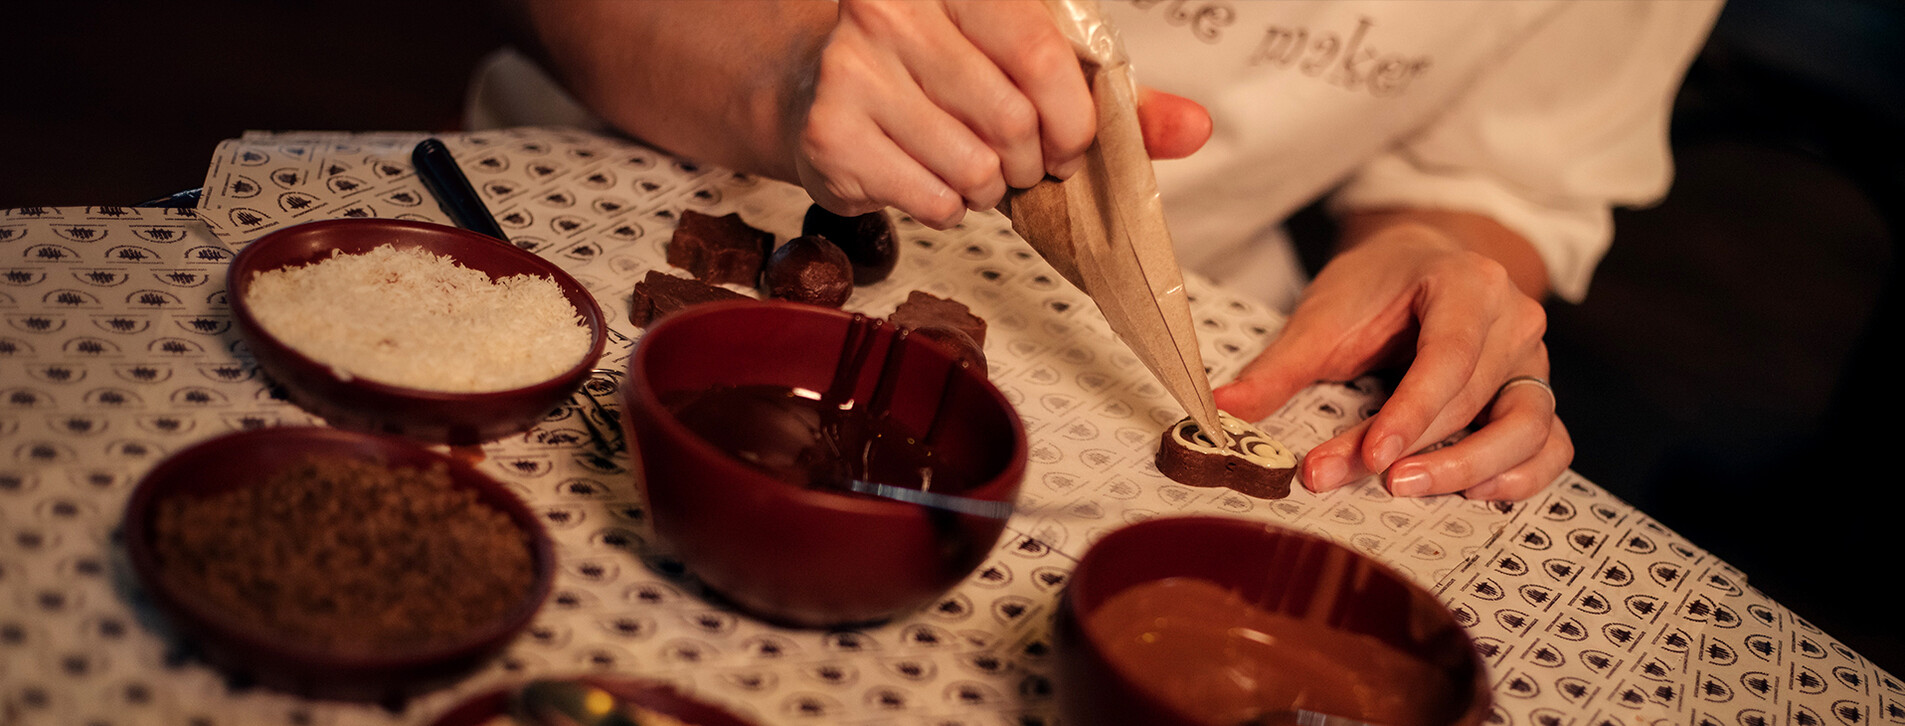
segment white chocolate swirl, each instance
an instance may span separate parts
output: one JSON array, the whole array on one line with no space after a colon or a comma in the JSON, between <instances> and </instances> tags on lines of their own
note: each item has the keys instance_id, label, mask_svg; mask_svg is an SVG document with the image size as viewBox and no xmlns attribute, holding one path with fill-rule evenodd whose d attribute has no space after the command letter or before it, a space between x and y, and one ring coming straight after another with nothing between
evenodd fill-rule
<instances>
[{"instance_id":1,"label":"white chocolate swirl","mask_svg":"<svg viewBox=\"0 0 1905 726\"><path fill-rule=\"evenodd\" d=\"M1220 447L1205 434L1194 420L1187 418L1180 421L1170 430L1169 436L1184 448L1199 453L1235 457L1267 469L1287 469L1295 466L1296 458L1286 447L1254 426L1234 416L1220 411L1218 420L1231 441L1228 448Z\"/></svg>"}]
</instances>

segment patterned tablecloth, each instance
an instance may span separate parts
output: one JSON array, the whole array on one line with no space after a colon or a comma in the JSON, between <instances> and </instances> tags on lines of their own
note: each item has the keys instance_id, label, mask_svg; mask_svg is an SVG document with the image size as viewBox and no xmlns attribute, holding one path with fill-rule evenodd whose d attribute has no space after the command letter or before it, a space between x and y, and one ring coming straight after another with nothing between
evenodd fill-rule
<instances>
[{"instance_id":1,"label":"patterned tablecloth","mask_svg":"<svg viewBox=\"0 0 1905 726\"><path fill-rule=\"evenodd\" d=\"M461 684L414 699L401 710L301 699L230 683L173 641L125 575L114 535L128 492L156 461L195 442L236 429L320 422L276 396L232 331L223 273L235 250L264 232L303 221L356 215L447 221L407 162L419 134L254 134L218 147L200 209L28 208L0 211L0 724L304 724L425 722L474 692L542 675L607 672L663 679L766 724L1053 724L1050 617L1074 561L1102 533L1145 518L1206 513L1275 522L1321 534L1385 561L1438 594L1478 640L1498 700L1491 724L1905 724L1905 685L1750 586L1746 576L1572 472L1527 502L1499 507L1451 497L1394 499L1373 479L1319 497L1301 489L1277 502L1172 483L1150 464L1160 430L1183 414L1110 332L1089 300L1063 280L992 213L941 233L902 218L903 260L890 280L856 290L848 309L884 316L914 288L962 301L989 322L990 374L1023 416L1033 449L1020 509L991 558L934 606L879 628L830 631L778 629L709 603L681 573L639 559L650 536L627 456L599 457L584 418L597 414L578 400L526 434L484 445L481 468L514 488L543 517L559 548L556 590L526 636ZM639 330L627 324L626 301L635 280L664 264L663 248L681 211L732 212L784 239L797 233L807 201L800 189L682 162L626 141L555 128L443 136L515 242L563 266L596 293L615 328L603 368L622 369ZM1231 377L1279 328L1280 318L1258 305L1192 278L1193 310L1215 381ZM1262 425L1301 453L1369 414L1381 399L1377 384L1313 386ZM590 385L612 402L620 378L601 373Z\"/></svg>"}]
</instances>

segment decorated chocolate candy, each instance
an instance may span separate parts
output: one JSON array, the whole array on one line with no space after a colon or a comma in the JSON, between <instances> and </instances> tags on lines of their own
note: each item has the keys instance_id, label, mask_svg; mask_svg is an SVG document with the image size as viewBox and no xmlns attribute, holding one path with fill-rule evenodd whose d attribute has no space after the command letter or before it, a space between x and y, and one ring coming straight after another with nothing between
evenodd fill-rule
<instances>
[{"instance_id":1,"label":"decorated chocolate candy","mask_svg":"<svg viewBox=\"0 0 1905 726\"><path fill-rule=\"evenodd\" d=\"M1275 499L1288 496L1297 458L1285 446L1252 425L1227 413L1219 412L1219 420L1230 440L1229 448L1220 447L1202 431L1198 423L1188 417L1179 421L1164 432L1156 460L1159 471L1179 483L1201 487L1226 487L1253 497Z\"/></svg>"}]
</instances>

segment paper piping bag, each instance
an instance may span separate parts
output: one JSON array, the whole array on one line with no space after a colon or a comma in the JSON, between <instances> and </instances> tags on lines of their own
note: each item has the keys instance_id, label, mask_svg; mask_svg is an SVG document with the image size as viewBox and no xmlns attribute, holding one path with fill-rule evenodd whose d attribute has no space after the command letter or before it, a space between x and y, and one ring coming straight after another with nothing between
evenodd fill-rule
<instances>
[{"instance_id":1,"label":"paper piping bag","mask_svg":"<svg viewBox=\"0 0 1905 726\"><path fill-rule=\"evenodd\" d=\"M1091 87L1098 115L1097 134L1082 171L1065 181L1048 179L1032 188L1012 192L1001 206L1020 235L1061 274L1092 298L1117 334L1218 447L1228 446L1228 437L1220 424L1189 309L1189 300L1161 208L1152 166L1138 124L1135 105L1136 87L1121 41L1092 0L1046 0L1057 22L1077 51Z\"/></svg>"}]
</instances>

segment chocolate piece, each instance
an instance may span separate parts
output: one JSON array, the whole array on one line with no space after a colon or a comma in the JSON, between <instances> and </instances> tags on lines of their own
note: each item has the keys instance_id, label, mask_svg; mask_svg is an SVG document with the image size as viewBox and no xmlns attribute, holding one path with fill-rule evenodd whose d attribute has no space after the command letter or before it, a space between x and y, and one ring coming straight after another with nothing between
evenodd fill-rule
<instances>
[{"instance_id":1,"label":"chocolate piece","mask_svg":"<svg viewBox=\"0 0 1905 726\"><path fill-rule=\"evenodd\" d=\"M1247 422L1219 411L1220 423L1231 440L1229 448L1220 448L1201 431L1197 423L1188 417L1176 423L1163 434L1156 460L1158 470L1179 483L1201 487L1226 487L1256 498L1276 499L1288 496L1297 460L1286 447Z\"/></svg>"},{"instance_id":2,"label":"chocolate piece","mask_svg":"<svg viewBox=\"0 0 1905 726\"><path fill-rule=\"evenodd\" d=\"M736 212L719 218L685 209L667 247L667 262L688 271L697 279L712 284L729 284L754 285L759 275L765 253L773 244L774 238L771 233L747 225Z\"/></svg>"},{"instance_id":3,"label":"chocolate piece","mask_svg":"<svg viewBox=\"0 0 1905 726\"><path fill-rule=\"evenodd\" d=\"M924 337L934 341L949 349L956 359L965 361L974 367L976 371L983 373L987 370L986 359L982 347L976 343L963 331L957 328L935 325L907 329L911 334Z\"/></svg>"},{"instance_id":4,"label":"chocolate piece","mask_svg":"<svg viewBox=\"0 0 1905 726\"><path fill-rule=\"evenodd\" d=\"M937 297L916 289L910 293L908 299L899 305L888 318L889 322L902 329L910 329L930 327L944 327L956 329L964 333L978 346L983 349L987 324L984 320L972 314L967 306L956 301Z\"/></svg>"},{"instance_id":5,"label":"chocolate piece","mask_svg":"<svg viewBox=\"0 0 1905 726\"><path fill-rule=\"evenodd\" d=\"M854 283L860 285L872 284L886 279L894 268L899 254L897 235L892 220L885 210L849 217L837 215L817 205L810 205L803 221L802 235L818 235L826 238L842 249L852 264Z\"/></svg>"},{"instance_id":6,"label":"chocolate piece","mask_svg":"<svg viewBox=\"0 0 1905 726\"><path fill-rule=\"evenodd\" d=\"M837 308L842 306L852 293L853 285L851 266L847 255L837 246L822 236L810 235L796 238L781 246L770 255L761 277L761 287L769 296L780 299Z\"/></svg>"},{"instance_id":7,"label":"chocolate piece","mask_svg":"<svg viewBox=\"0 0 1905 726\"><path fill-rule=\"evenodd\" d=\"M751 298L727 289L672 275L656 270L649 270L644 279L636 284L632 293L629 311L630 321L637 326L645 327L654 320L672 312L697 304L725 300L746 300Z\"/></svg>"}]
</instances>

